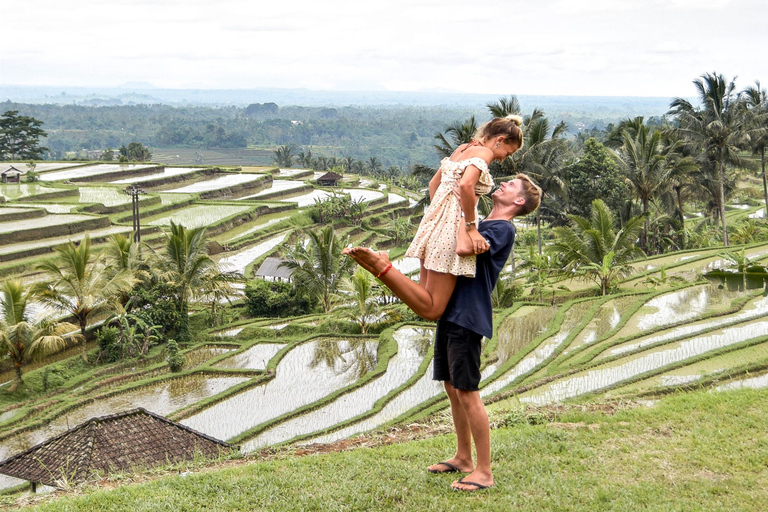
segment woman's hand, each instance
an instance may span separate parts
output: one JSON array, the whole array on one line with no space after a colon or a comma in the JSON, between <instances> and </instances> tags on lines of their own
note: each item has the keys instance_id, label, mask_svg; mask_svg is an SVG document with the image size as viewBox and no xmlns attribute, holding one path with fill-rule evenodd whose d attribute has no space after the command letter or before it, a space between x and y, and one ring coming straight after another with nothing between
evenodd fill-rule
<instances>
[{"instance_id":1,"label":"woman's hand","mask_svg":"<svg viewBox=\"0 0 768 512\"><path fill-rule=\"evenodd\" d=\"M471 241L474 254L480 254L485 252L489 250L490 246L489 244L474 226L473 226L469 228L468 227L467 232Z\"/></svg>"}]
</instances>

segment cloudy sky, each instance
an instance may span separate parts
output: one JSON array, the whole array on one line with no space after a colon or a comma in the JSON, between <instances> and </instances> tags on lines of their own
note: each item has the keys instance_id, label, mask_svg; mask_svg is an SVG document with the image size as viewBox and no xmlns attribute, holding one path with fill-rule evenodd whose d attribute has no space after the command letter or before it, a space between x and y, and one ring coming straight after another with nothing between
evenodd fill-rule
<instances>
[{"instance_id":1,"label":"cloudy sky","mask_svg":"<svg viewBox=\"0 0 768 512\"><path fill-rule=\"evenodd\" d=\"M408 91L445 90L489 94L656 96L693 96L691 81L706 71L717 71L729 78L738 75L737 86L742 89L757 79L768 85L768 27L768 2L761 0L491 0L483 2L460 0L111 0L2 0L2 36L0 40L0 85L116 86L129 82L146 82L161 88L244 89L260 87L301 88L320 90L377 90Z\"/></svg>"}]
</instances>

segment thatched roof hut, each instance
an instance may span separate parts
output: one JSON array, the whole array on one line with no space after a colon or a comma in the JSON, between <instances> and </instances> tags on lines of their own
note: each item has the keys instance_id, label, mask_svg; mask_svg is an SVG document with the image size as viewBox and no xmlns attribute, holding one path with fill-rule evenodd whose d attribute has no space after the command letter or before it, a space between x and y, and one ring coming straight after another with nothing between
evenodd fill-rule
<instances>
[{"instance_id":1,"label":"thatched roof hut","mask_svg":"<svg viewBox=\"0 0 768 512\"><path fill-rule=\"evenodd\" d=\"M39 444L0 463L0 473L32 482L33 490L40 483L55 487L84 481L97 472L104 474L114 471L127 471L189 460L196 456L215 457L232 448L228 444L141 408L120 413L91 419L72 429Z\"/></svg>"}]
</instances>

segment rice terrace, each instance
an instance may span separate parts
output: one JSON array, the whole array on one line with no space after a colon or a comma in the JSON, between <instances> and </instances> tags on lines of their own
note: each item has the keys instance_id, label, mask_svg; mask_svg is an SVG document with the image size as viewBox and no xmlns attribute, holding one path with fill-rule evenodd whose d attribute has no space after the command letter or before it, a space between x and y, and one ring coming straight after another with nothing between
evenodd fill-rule
<instances>
[{"instance_id":1,"label":"rice terrace","mask_svg":"<svg viewBox=\"0 0 768 512\"><path fill-rule=\"evenodd\" d=\"M349 159L295 167L287 145L276 149L276 165L169 165L165 163L9 161L0 164L38 179L0 184L0 272L3 278L2 330L11 334L24 317L26 337L58 325L48 335L59 340L33 358L6 352L0 363L0 460L9 459L94 419L140 409L232 447L215 460L170 461L163 469L134 468L86 475L62 472L37 483L1 474L2 505L34 505L53 510L131 502L132 482L144 482L157 495L192 508L204 506L203 486L242 485L247 498L220 506L246 510L292 497L307 509L332 498L333 477L358 481L363 491L346 494L338 509L463 507L441 481L405 474L448 454L448 398L432 376L434 323L423 321L341 253L343 247L363 245L387 251L396 268L418 279L419 261L402 257L424 210L425 175L396 173ZM605 145L585 135L567 175L544 167L567 147L540 118L527 119L526 157L493 169L498 180L526 171L536 175L547 192L540 215L518 221L515 249L494 292L494 336L483 341L481 394L491 415L496 486L471 506L490 510L531 509L638 509L650 505L676 509L759 510L767 473L764 415L768 372L768 232L760 155L743 149L739 165L729 163L726 192L718 188L711 164L663 144L643 118L630 119L604 134ZM589 166L607 155L616 160L609 167L630 200L615 202ZM743 458L736 462L707 445L718 428ZM55 501L28 492L39 483L63 490ZM642 144L650 159L639 163L629 157ZM660 158L666 163L664 176L651 174ZM638 227L627 239L620 234L630 224ZM570 197L558 188L557 179L571 187ZM565 495L576 495L572 504L558 502ZM581 494L586 481L598 491Z\"/></svg>"}]
</instances>

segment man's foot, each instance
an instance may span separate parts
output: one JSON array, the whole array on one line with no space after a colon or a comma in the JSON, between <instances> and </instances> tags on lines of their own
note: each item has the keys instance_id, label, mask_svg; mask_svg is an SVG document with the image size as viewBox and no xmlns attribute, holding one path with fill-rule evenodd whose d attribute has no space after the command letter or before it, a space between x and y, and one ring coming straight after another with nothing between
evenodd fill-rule
<instances>
[{"instance_id":1,"label":"man's foot","mask_svg":"<svg viewBox=\"0 0 768 512\"><path fill-rule=\"evenodd\" d=\"M468 473L473 469L471 465L465 465L461 462L454 459L452 459L449 461L441 462L430 466L427 468L430 473L451 473L455 472Z\"/></svg>"},{"instance_id":2,"label":"man's foot","mask_svg":"<svg viewBox=\"0 0 768 512\"><path fill-rule=\"evenodd\" d=\"M386 252L377 252L365 247L344 248L342 253L348 255L366 270L376 276L380 274L387 266L390 262Z\"/></svg>"},{"instance_id":3,"label":"man's foot","mask_svg":"<svg viewBox=\"0 0 768 512\"><path fill-rule=\"evenodd\" d=\"M452 483L451 488L458 491L476 491L493 487L494 481L492 474L484 472L476 471Z\"/></svg>"}]
</instances>

